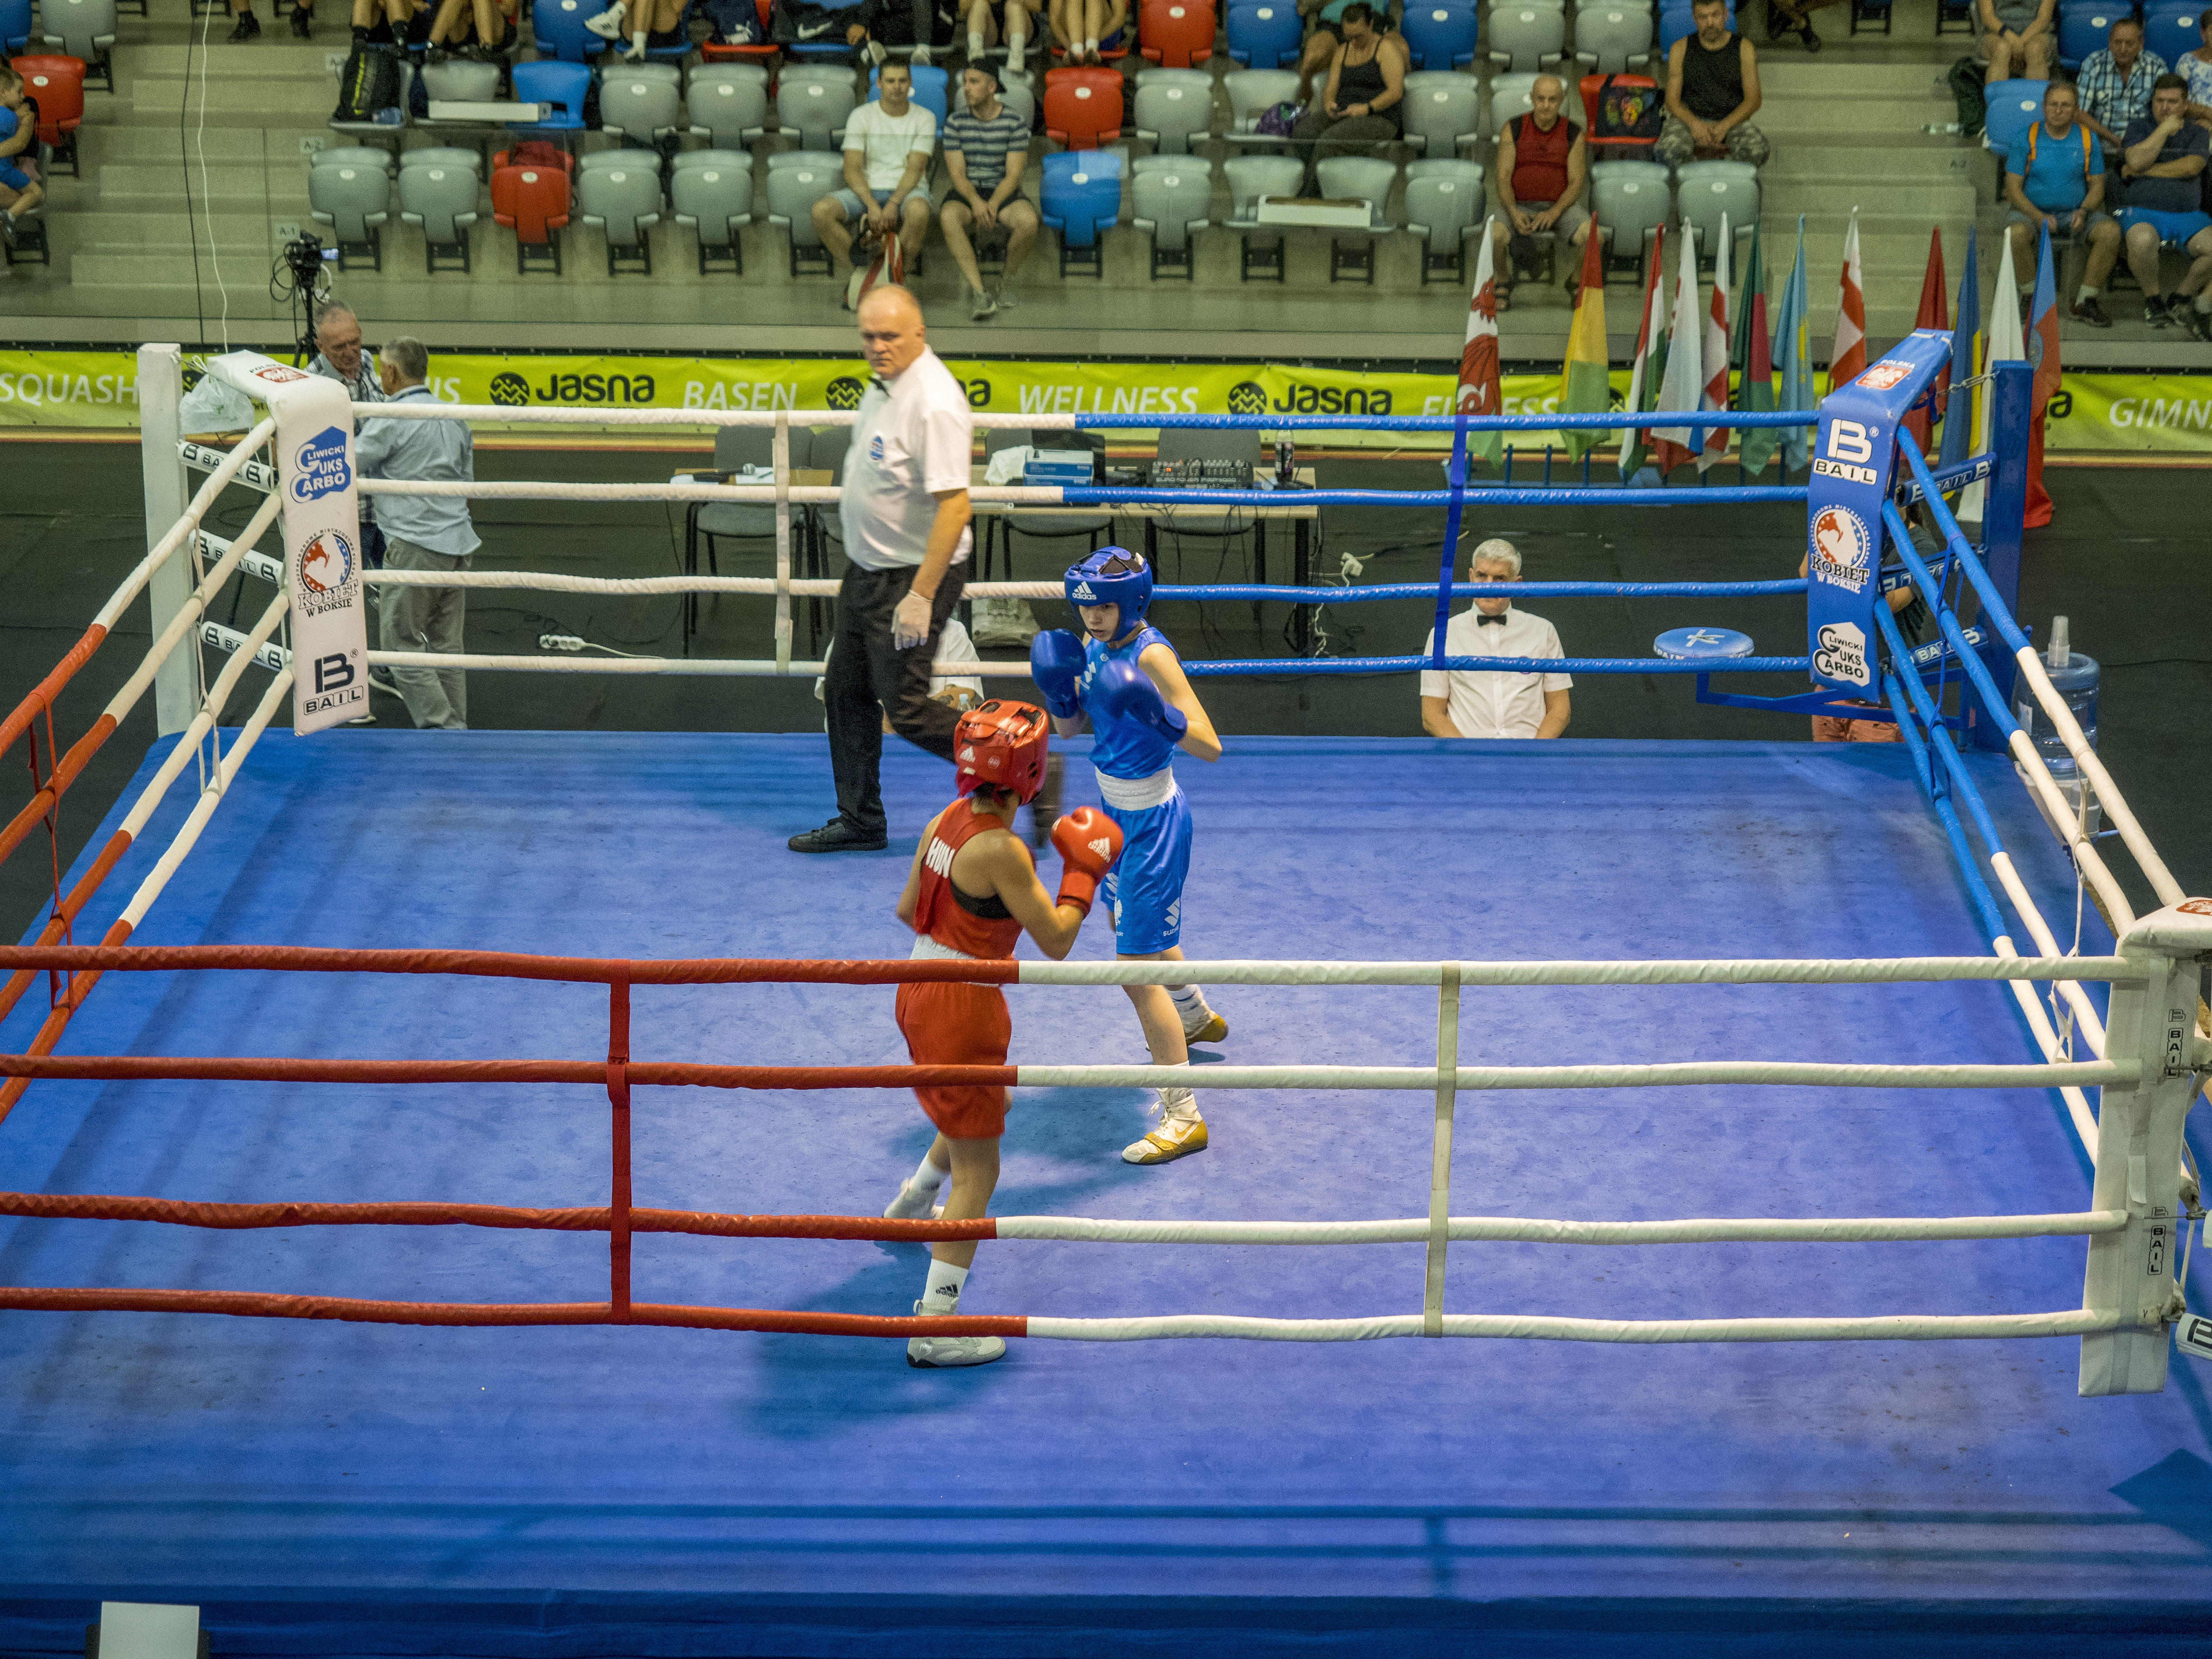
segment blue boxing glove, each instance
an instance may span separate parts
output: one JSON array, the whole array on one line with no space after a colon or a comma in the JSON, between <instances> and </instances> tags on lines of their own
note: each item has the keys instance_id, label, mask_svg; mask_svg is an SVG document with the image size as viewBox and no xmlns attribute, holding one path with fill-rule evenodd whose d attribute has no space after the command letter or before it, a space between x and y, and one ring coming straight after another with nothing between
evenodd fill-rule
<instances>
[{"instance_id":1,"label":"blue boxing glove","mask_svg":"<svg viewBox=\"0 0 2212 1659\"><path fill-rule=\"evenodd\" d=\"M1073 719L1081 713L1076 687L1087 659L1084 646L1073 633L1065 629L1041 630L1033 638L1030 649L1032 675L1047 710L1056 718Z\"/></svg>"},{"instance_id":2,"label":"blue boxing glove","mask_svg":"<svg viewBox=\"0 0 2212 1659\"><path fill-rule=\"evenodd\" d=\"M1124 659L1110 658L1103 662L1096 675L1103 707L1112 718L1139 723L1158 731L1174 743L1182 741L1188 723L1182 712L1165 702L1151 679L1141 670Z\"/></svg>"}]
</instances>

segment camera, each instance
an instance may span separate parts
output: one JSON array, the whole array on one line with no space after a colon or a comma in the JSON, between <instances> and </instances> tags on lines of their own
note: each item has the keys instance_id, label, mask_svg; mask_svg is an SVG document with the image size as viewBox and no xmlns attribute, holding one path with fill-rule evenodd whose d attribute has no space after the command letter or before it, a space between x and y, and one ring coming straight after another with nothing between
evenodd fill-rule
<instances>
[{"instance_id":1,"label":"camera","mask_svg":"<svg viewBox=\"0 0 2212 1659\"><path fill-rule=\"evenodd\" d=\"M303 234L282 246L280 256L291 274L294 282L302 291L312 291L322 283L325 261L335 257L336 249L325 251L318 234Z\"/></svg>"}]
</instances>

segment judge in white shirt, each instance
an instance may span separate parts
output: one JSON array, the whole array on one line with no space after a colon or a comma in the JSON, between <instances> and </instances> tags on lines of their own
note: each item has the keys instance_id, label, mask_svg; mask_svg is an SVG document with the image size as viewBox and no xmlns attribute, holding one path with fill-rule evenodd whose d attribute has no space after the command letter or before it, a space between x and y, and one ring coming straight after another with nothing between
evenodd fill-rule
<instances>
[{"instance_id":1,"label":"judge in white shirt","mask_svg":"<svg viewBox=\"0 0 2212 1659\"><path fill-rule=\"evenodd\" d=\"M1571 678L1564 673L1453 670L1443 672L1424 672L1419 678L1424 731L1433 737L1472 738L1549 738L1562 736L1569 725ZM1443 654L1450 658L1485 656L1527 659L1561 659L1565 655L1556 629L1546 620L1515 608L1503 586L1521 580L1522 556L1510 541L1494 538L1474 547L1468 574L1472 583L1500 585L1496 597L1478 598L1470 610L1449 619ZM1432 654L1435 637L1431 628L1423 646L1424 655Z\"/></svg>"}]
</instances>

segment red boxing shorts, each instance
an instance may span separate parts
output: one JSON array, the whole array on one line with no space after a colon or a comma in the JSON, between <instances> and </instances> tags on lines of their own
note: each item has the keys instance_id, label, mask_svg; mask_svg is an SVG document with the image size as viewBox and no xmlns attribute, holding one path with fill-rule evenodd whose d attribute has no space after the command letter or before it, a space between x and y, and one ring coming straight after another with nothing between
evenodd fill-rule
<instances>
[{"instance_id":1,"label":"red boxing shorts","mask_svg":"<svg viewBox=\"0 0 2212 1659\"><path fill-rule=\"evenodd\" d=\"M914 1063L920 1065L1005 1065L1011 1038L1011 1019L1005 997L998 988L963 982L902 983L896 992L896 1016ZM1004 1133L1007 1105L1006 1088L999 1085L918 1087L914 1091L923 1110L941 1133L954 1139L994 1139Z\"/></svg>"}]
</instances>

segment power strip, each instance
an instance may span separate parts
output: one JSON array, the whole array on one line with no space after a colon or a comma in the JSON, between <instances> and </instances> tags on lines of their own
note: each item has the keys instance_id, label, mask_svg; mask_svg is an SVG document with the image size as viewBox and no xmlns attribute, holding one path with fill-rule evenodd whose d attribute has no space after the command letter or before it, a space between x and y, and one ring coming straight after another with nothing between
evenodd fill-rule
<instances>
[{"instance_id":1,"label":"power strip","mask_svg":"<svg viewBox=\"0 0 2212 1659\"><path fill-rule=\"evenodd\" d=\"M581 652L586 648L586 641L574 635L548 633L538 636L538 644L541 650L574 653Z\"/></svg>"}]
</instances>

